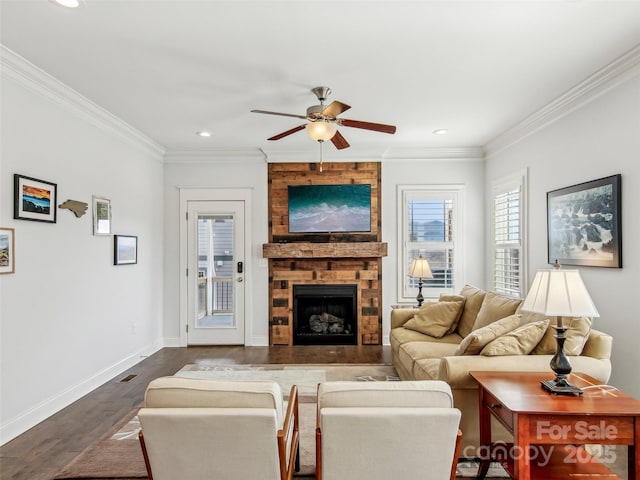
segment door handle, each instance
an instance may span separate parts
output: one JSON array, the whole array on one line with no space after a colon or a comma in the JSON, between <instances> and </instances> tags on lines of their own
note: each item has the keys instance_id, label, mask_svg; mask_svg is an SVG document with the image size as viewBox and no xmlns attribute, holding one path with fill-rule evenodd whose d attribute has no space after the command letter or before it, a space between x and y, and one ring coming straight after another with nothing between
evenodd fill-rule
<instances>
[{"instance_id":1,"label":"door handle","mask_svg":"<svg viewBox=\"0 0 640 480\"><path fill-rule=\"evenodd\" d=\"M239 261L238 263L237 261L237 273L243 273L243 262Z\"/></svg>"}]
</instances>

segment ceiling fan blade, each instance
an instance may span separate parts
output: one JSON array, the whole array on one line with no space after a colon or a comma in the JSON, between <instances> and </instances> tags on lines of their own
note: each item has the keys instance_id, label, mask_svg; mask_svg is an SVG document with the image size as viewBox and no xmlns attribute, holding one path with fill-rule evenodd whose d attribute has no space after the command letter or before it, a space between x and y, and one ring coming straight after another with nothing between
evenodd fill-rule
<instances>
[{"instance_id":1,"label":"ceiling fan blade","mask_svg":"<svg viewBox=\"0 0 640 480\"><path fill-rule=\"evenodd\" d=\"M303 115L291 114L286 113L276 112L261 110L251 110L251 112L256 113L274 115L291 117L303 119L307 119L307 117Z\"/></svg>"},{"instance_id":2,"label":"ceiling fan blade","mask_svg":"<svg viewBox=\"0 0 640 480\"><path fill-rule=\"evenodd\" d=\"M339 114L351 108L350 106L338 101L334 101L321 111L322 115L332 118L336 118Z\"/></svg>"},{"instance_id":3,"label":"ceiling fan blade","mask_svg":"<svg viewBox=\"0 0 640 480\"><path fill-rule=\"evenodd\" d=\"M331 141L338 150L345 149L343 148L347 148L350 146L346 139L341 135L339 131L337 131L331 139Z\"/></svg>"},{"instance_id":4,"label":"ceiling fan blade","mask_svg":"<svg viewBox=\"0 0 640 480\"><path fill-rule=\"evenodd\" d=\"M388 125L361 121L345 119L339 119L338 122L342 125L349 127L357 128L376 131L385 133L394 134L396 131L396 127L392 125Z\"/></svg>"},{"instance_id":5,"label":"ceiling fan blade","mask_svg":"<svg viewBox=\"0 0 640 480\"><path fill-rule=\"evenodd\" d=\"M293 128L289 130L276 135L272 137L268 138L268 140L278 140L282 138L297 132L306 128L306 124L304 124Z\"/></svg>"}]
</instances>

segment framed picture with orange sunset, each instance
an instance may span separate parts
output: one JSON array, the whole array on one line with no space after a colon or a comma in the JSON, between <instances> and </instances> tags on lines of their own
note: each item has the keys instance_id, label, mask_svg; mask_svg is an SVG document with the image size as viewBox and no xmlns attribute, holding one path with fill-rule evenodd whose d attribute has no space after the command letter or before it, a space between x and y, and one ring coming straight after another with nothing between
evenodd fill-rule
<instances>
[{"instance_id":1,"label":"framed picture with orange sunset","mask_svg":"<svg viewBox=\"0 0 640 480\"><path fill-rule=\"evenodd\" d=\"M56 223L57 205L57 184L42 180L36 179L31 177L15 174L14 177L14 219L37 221L43 222Z\"/></svg>"}]
</instances>

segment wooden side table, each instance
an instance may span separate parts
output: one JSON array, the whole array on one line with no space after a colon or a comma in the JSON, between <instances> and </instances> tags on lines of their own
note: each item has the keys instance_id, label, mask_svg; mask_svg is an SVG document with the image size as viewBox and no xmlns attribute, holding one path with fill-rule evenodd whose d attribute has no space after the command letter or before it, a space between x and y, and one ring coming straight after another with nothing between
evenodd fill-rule
<instances>
[{"instance_id":1,"label":"wooden side table","mask_svg":"<svg viewBox=\"0 0 640 480\"><path fill-rule=\"evenodd\" d=\"M520 480L541 479L547 480L577 478L619 478L600 461L590 456L584 448L585 444L618 445L628 445L628 480L640 480L640 456L636 448L640 441L640 401L633 398L611 387L599 385L599 381L580 373L571 374L569 379L571 383L585 390L582 396L555 396L542 389L540 382L551 377L553 372L469 372L479 385L480 441L483 454L478 479L484 478L492 458L499 459L512 478ZM514 437L514 444L491 444L491 416L495 417ZM606 450L603 461L607 461Z\"/></svg>"}]
</instances>

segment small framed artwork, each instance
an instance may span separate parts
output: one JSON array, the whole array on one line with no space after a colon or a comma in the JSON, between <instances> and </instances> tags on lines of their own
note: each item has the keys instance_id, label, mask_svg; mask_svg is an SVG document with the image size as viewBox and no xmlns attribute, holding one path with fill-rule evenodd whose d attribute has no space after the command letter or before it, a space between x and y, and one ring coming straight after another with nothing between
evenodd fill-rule
<instances>
[{"instance_id":1,"label":"small framed artwork","mask_svg":"<svg viewBox=\"0 0 640 480\"><path fill-rule=\"evenodd\" d=\"M14 174L14 219L18 219L54 223L56 223L57 206L57 185L53 183L17 174Z\"/></svg>"},{"instance_id":2,"label":"small framed artwork","mask_svg":"<svg viewBox=\"0 0 640 480\"><path fill-rule=\"evenodd\" d=\"M93 199L93 235L111 235L111 211L110 200L94 196Z\"/></svg>"},{"instance_id":3,"label":"small framed artwork","mask_svg":"<svg viewBox=\"0 0 640 480\"><path fill-rule=\"evenodd\" d=\"M622 268L621 193L621 174L599 179L552 191L547 193L548 251L548 260L551 265L557 260L561 265L568 265Z\"/></svg>"},{"instance_id":4,"label":"small framed artwork","mask_svg":"<svg viewBox=\"0 0 640 480\"><path fill-rule=\"evenodd\" d=\"M137 236L121 235L114 235L114 265L137 264Z\"/></svg>"},{"instance_id":5,"label":"small framed artwork","mask_svg":"<svg viewBox=\"0 0 640 480\"><path fill-rule=\"evenodd\" d=\"M0 228L0 274L15 273L15 243L14 228Z\"/></svg>"}]
</instances>

